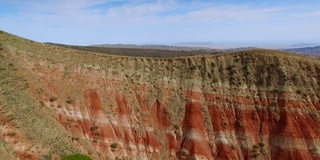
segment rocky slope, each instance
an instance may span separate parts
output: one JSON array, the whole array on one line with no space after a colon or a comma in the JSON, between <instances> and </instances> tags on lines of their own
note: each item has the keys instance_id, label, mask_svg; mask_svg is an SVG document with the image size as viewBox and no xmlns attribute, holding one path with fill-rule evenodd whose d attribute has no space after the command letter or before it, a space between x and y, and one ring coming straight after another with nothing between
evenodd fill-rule
<instances>
[{"instance_id":1,"label":"rocky slope","mask_svg":"<svg viewBox=\"0 0 320 160\"><path fill-rule=\"evenodd\" d=\"M0 136L0 155L1 159L16 157L20 159L60 159L61 156L72 153L81 153L89 155L94 159L245 159L320 159L320 61L299 55L269 50L255 50L212 56L197 56L166 59L115 56L92 53L68 49L47 44L41 44L1 32L0 37Z\"/></svg>"}]
</instances>

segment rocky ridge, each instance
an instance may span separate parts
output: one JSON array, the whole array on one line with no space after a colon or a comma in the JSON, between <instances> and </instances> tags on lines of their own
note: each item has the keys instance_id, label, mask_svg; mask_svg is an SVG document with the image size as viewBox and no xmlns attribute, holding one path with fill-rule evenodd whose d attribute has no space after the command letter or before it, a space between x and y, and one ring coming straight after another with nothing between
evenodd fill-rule
<instances>
[{"instance_id":1,"label":"rocky ridge","mask_svg":"<svg viewBox=\"0 0 320 160\"><path fill-rule=\"evenodd\" d=\"M269 50L253 50L212 56L208 55L172 58L159 58L114 56L73 50L46 44L41 44L4 33L0 33L0 77L0 102L1 136L0 146L3 152L1 156L35 159L58 159L64 155L77 152L89 155L95 159L240 159L320 159L320 64L319 60L310 58L304 56Z\"/></svg>"}]
</instances>

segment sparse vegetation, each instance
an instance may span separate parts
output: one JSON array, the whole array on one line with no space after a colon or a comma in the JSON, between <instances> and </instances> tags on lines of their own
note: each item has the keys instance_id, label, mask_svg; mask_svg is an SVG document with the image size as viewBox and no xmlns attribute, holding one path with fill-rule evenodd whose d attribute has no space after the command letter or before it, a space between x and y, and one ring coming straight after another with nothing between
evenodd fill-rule
<instances>
[{"instance_id":1,"label":"sparse vegetation","mask_svg":"<svg viewBox=\"0 0 320 160\"><path fill-rule=\"evenodd\" d=\"M311 114L312 118L313 118L320 122L320 114L317 110L313 110L312 112L311 110Z\"/></svg>"},{"instance_id":2,"label":"sparse vegetation","mask_svg":"<svg viewBox=\"0 0 320 160\"><path fill-rule=\"evenodd\" d=\"M41 107L44 107L45 105L43 101L39 101Z\"/></svg>"},{"instance_id":3,"label":"sparse vegetation","mask_svg":"<svg viewBox=\"0 0 320 160\"><path fill-rule=\"evenodd\" d=\"M77 141L79 141L79 137L72 137L72 140Z\"/></svg>"},{"instance_id":4,"label":"sparse vegetation","mask_svg":"<svg viewBox=\"0 0 320 160\"><path fill-rule=\"evenodd\" d=\"M179 129L180 129L179 125L175 124L174 127L174 129L178 130Z\"/></svg>"},{"instance_id":5,"label":"sparse vegetation","mask_svg":"<svg viewBox=\"0 0 320 160\"><path fill-rule=\"evenodd\" d=\"M265 147L265 143L264 142L260 142L259 145L261 148Z\"/></svg>"},{"instance_id":6,"label":"sparse vegetation","mask_svg":"<svg viewBox=\"0 0 320 160\"><path fill-rule=\"evenodd\" d=\"M71 154L73 155L69 155L62 158L62 160L93 160L91 158L85 155L79 154Z\"/></svg>"},{"instance_id":7,"label":"sparse vegetation","mask_svg":"<svg viewBox=\"0 0 320 160\"><path fill-rule=\"evenodd\" d=\"M66 101L66 103L70 104L75 102L74 101L74 100L69 97Z\"/></svg>"},{"instance_id":8,"label":"sparse vegetation","mask_svg":"<svg viewBox=\"0 0 320 160\"><path fill-rule=\"evenodd\" d=\"M26 158L31 159L32 157L32 155L31 154L27 154L26 157Z\"/></svg>"},{"instance_id":9,"label":"sparse vegetation","mask_svg":"<svg viewBox=\"0 0 320 160\"><path fill-rule=\"evenodd\" d=\"M98 129L100 127L93 125L95 126L91 126L90 129L92 131L94 131Z\"/></svg>"},{"instance_id":10,"label":"sparse vegetation","mask_svg":"<svg viewBox=\"0 0 320 160\"><path fill-rule=\"evenodd\" d=\"M8 121L11 121L15 119L14 116L15 115L8 115L7 118Z\"/></svg>"},{"instance_id":11,"label":"sparse vegetation","mask_svg":"<svg viewBox=\"0 0 320 160\"><path fill-rule=\"evenodd\" d=\"M299 90L296 90L297 95L298 94L302 94L302 91L298 89Z\"/></svg>"},{"instance_id":12,"label":"sparse vegetation","mask_svg":"<svg viewBox=\"0 0 320 160\"><path fill-rule=\"evenodd\" d=\"M4 58L0 58L0 86L1 90L0 97L0 108L1 112L6 112L9 117L6 117L7 121L12 121L15 126L15 129L19 130L23 130L24 135L26 136L27 140L33 139L34 141L27 142L32 145L43 144L50 152L61 155L64 155L67 150L72 152L77 151L71 144L67 143L68 135L66 132L57 121L51 118L48 118L48 115L39 108L39 106L44 106L44 104L41 100L39 101L27 90L26 85L33 86L39 82L35 77L30 76L30 72L25 69L20 68L17 70L24 70L22 75L18 75L16 70L13 66L17 67L18 59L14 59L14 57L7 56ZM0 35L0 43L7 43L3 46L10 44L11 39L5 40ZM16 40L18 41L13 43L19 43L23 44L23 48L27 48L28 41L24 41ZM16 136L16 132L8 133L8 136ZM27 58L29 52L25 51L24 53ZM20 141L15 141L11 143L19 142ZM9 159L17 159L12 157ZM8 152L11 153L11 148ZM13 56L20 56L15 54ZM52 131L55 131L54 135ZM15 38L14 36L11 37Z\"/></svg>"},{"instance_id":13,"label":"sparse vegetation","mask_svg":"<svg viewBox=\"0 0 320 160\"><path fill-rule=\"evenodd\" d=\"M268 150L265 148L263 148L261 152L264 156L267 156L268 154Z\"/></svg>"},{"instance_id":14,"label":"sparse vegetation","mask_svg":"<svg viewBox=\"0 0 320 160\"><path fill-rule=\"evenodd\" d=\"M190 65L189 70L193 71L196 70L196 66L191 66Z\"/></svg>"},{"instance_id":15,"label":"sparse vegetation","mask_svg":"<svg viewBox=\"0 0 320 160\"><path fill-rule=\"evenodd\" d=\"M114 149L118 148L118 144L117 143L113 143L109 146L113 149Z\"/></svg>"},{"instance_id":16,"label":"sparse vegetation","mask_svg":"<svg viewBox=\"0 0 320 160\"><path fill-rule=\"evenodd\" d=\"M236 67L235 64L230 64L227 68L228 70L232 70Z\"/></svg>"},{"instance_id":17,"label":"sparse vegetation","mask_svg":"<svg viewBox=\"0 0 320 160\"><path fill-rule=\"evenodd\" d=\"M99 137L103 134L99 131L94 134L98 137Z\"/></svg>"},{"instance_id":18,"label":"sparse vegetation","mask_svg":"<svg viewBox=\"0 0 320 160\"><path fill-rule=\"evenodd\" d=\"M261 155L267 156L268 152L265 146L265 143L263 142L261 142L257 144L254 144L252 148L252 152L251 157L253 158L257 158L260 154L261 153L263 154Z\"/></svg>"},{"instance_id":19,"label":"sparse vegetation","mask_svg":"<svg viewBox=\"0 0 320 160\"><path fill-rule=\"evenodd\" d=\"M52 154L50 152L49 154L43 155L41 158L41 160L52 160Z\"/></svg>"},{"instance_id":20,"label":"sparse vegetation","mask_svg":"<svg viewBox=\"0 0 320 160\"><path fill-rule=\"evenodd\" d=\"M17 134L15 132L11 132L7 134L7 136L12 137L13 137Z\"/></svg>"},{"instance_id":21,"label":"sparse vegetation","mask_svg":"<svg viewBox=\"0 0 320 160\"><path fill-rule=\"evenodd\" d=\"M57 100L57 97L53 96L49 98L49 101L52 102Z\"/></svg>"},{"instance_id":22,"label":"sparse vegetation","mask_svg":"<svg viewBox=\"0 0 320 160\"><path fill-rule=\"evenodd\" d=\"M254 145L253 146L253 150L258 150L259 148L260 147L256 144Z\"/></svg>"},{"instance_id":23,"label":"sparse vegetation","mask_svg":"<svg viewBox=\"0 0 320 160\"><path fill-rule=\"evenodd\" d=\"M184 149L183 149L180 151L180 155L184 157L188 156L189 154L188 150Z\"/></svg>"}]
</instances>

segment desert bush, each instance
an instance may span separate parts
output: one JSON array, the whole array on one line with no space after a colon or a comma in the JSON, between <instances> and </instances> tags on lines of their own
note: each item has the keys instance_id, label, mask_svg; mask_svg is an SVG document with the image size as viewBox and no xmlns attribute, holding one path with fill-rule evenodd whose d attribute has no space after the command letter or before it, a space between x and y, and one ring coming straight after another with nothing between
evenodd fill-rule
<instances>
[{"instance_id":1,"label":"desert bush","mask_svg":"<svg viewBox=\"0 0 320 160\"><path fill-rule=\"evenodd\" d=\"M192 70L196 70L196 66L190 66L189 69Z\"/></svg>"},{"instance_id":2,"label":"desert bush","mask_svg":"<svg viewBox=\"0 0 320 160\"><path fill-rule=\"evenodd\" d=\"M70 104L74 102L74 100L73 100L69 97L66 101L66 103Z\"/></svg>"},{"instance_id":3,"label":"desert bush","mask_svg":"<svg viewBox=\"0 0 320 160\"><path fill-rule=\"evenodd\" d=\"M297 95L298 94L302 94L302 91L298 89L299 90L296 90Z\"/></svg>"},{"instance_id":4,"label":"desert bush","mask_svg":"<svg viewBox=\"0 0 320 160\"><path fill-rule=\"evenodd\" d=\"M62 158L62 160L93 160L91 158L85 155L79 154L71 154L73 155L69 155Z\"/></svg>"},{"instance_id":5,"label":"desert bush","mask_svg":"<svg viewBox=\"0 0 320 160\"><path fill-rule=\"evenodd\" d=\"M26 158L31 159L32 157L32 155L31 154L27 154L26 157Z\"/></svg>"},{"instance_id":6,"label":"desert bush","mask_svg":"<svg viewBox=\"0 0 320 160\"><path fill-rule=\"evenodd\" d=\"M58 97L53 96L49 98L49 101L52 102L58 99L56 98Z\"/></svg>"},{"instance_id":7,"label":"desert bush","mask_svg":"<svg viewBox=\"0 0 320 160\"><path fill-rule=\"evenodd\" d=\"M180 125L175 124L174 127L177 131L180 127L178 126Z\"/></svg>"},{"instance_id":8,"label":"desert bush","mask_svg":"<svg viewBox=\"0 0 320 160\"><path fill-rule=\"evenodd\" d=\"M117 143L113 143L109 146L111 146L111 148L115 149L119 146L118 145Z\"/></svg>"},{"instance_id":9,"label":"desert bush","mask_svg":"<svg viewBox=\"0 0 320 160\"><path fill-rule=\"evenodd\" d=\"M236 67L235 64L231 64L226 68L229 70L231 70Z\"/></svg>"},{"instance_id":10,"label":"desert bush","mask_svg":"<svg viewBox=\"0 0 320 160\"><path fill-rule=\"evenodd\" d=\"M8 136L12 137L16 135L16 133L15 132L11 132L7 134Z\"/></svg>"},{"instance_id":11,"label":"desert bush","mask_svg":"<svg viewBox=\"0 0 320 160\"><path fill-rule=\"evenodd\" d=\"M91 125L90 130L93 131L99 128L98 126L92 126Z\"/></svg>"},{"instance_id":12,"label":"desert bush","mask_svg":"<svg viewBox=\"0 0 320 160\"><path fill-rule=\"evenodd\" d=\"M181 156L188 156L189 154L188 150L184 149L183 148L180 152Z\"/></svg>"},{"instance_id":13,"label":"desert bush","mask_svg":"<svg viewBox=\"0 0 320 160\"><path fill-rule=\"evenodd\" d=\"M265 147L265 143L264 142L260 142L259 145L261 147Z\"/></svg>"},{"instance_id":14,"label":"desert bush","mask_svg":"<svg viewBox=\"0 0 320 160\"><path fill-rule=\"evenodd\" d=\"M95 133L95 135L99 137L100 135L101 137L102 133L98 131L98 132Z\"/></svg>"},{"instance_id":15,"label":"desert bush","mask_svg":"<svg viewBox=\"0 0 320 160\"><path fill-rule=\"evenodd\" d=\"M72 140L79 141L79 137L72 137Z\"/></svg>"}]
</instances>

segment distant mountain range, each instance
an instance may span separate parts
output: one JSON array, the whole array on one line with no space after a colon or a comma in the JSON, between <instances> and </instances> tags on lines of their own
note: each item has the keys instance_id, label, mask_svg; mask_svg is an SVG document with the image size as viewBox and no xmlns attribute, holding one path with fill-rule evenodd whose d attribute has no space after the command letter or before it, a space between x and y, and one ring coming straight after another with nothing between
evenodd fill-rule
<instances>
[{"instance_id":1,"label":"distant mountain range","mask_svg":"<svg viewBox=\"0 0 320 160\"><path fill-rule=\"evenodd\" d=\"M296 48L284 49L283 51L298 53L302 53L304 54L316 56L320 56L320 46L316 46L314 47L310 47Z\"/></svg>"},{"instance_id":2,"label":"distant mountain range","mask_svg":"<svg viewBox=\"0 0 320 160\"><path fill-rule=\"evenodd\" d=\"M298 43L296 44L291 45L288 47L293 48L301 48L310 47L319 46L317 44L311 43Z\"/></svg>"},{"instance_id":3,"label":"distant mountain range","mask_svg":"<svg viewBox=\"0 0 320 160\"><path fill-rule=\"evenodd\" d=\"M174 51L201 51L205 53L228 52L242 51L245 50L256 49L260 47L237 47L231 48L233 47L223 49L219 48L220 49L212 47L216 44L209 42L181 42L176 44L168 45L164 45L148 44L144 45L128 44L102 44L87 46L89 47L108 48L141 49L161 50ZM279 50L288 52L299 53L307 55L316 56L320 56L320 46L314 46L317 44L303 43L298 43L300 44L296 44L288 46L288 48L284 49L279 49ZM266 47L261 47L264 48Z\"/></svg>"},{"instance_id":4,"label":"distant mountain range","mask_svg":"<svg viewBox=\"0 0 320 160\"><path fill-rule=\"evenodd\" d=\"M199 51L207 53L218 52L233 52L247 50L256 49L259 47L238 47L221 49L208 47L210 46L207 45L213 45L213 43L209 42L180 42L182 43L178 43L170 45L163 45L149 44L145 45L127 44L99 44L87 46L85 47L105 48L114 48L133 49L145 49L158 50L177 51ZM202 45L203 47L200 46Z\"/></svg>"},{"instance_id":5,"label":"distant mountain range","mask_svg":"<svg viewBox=\"0 0 320 160\"><path fill-rule=\"evenodd\" d=\"M164 50L181 51L189 51L200 50L204 50L211 51L216 50L216 49L205 47L196 46L188 45L151 45L153 44L144 45L126 44L99 44L97 45L91 45L91 47L98 47L115 48L127 48L144 49L151 49Z\"/></svg>"}]
</instances>

